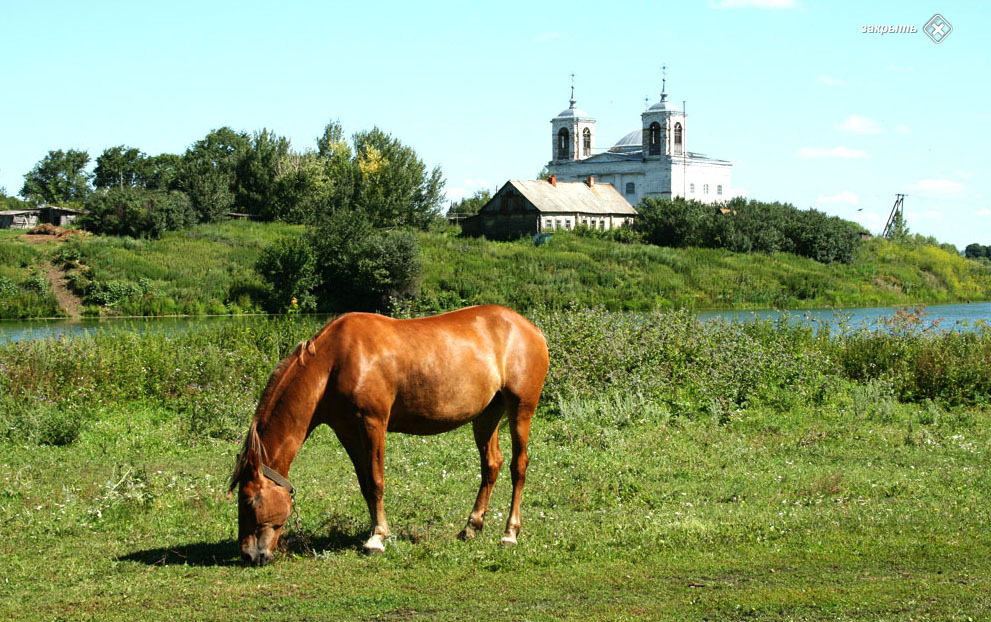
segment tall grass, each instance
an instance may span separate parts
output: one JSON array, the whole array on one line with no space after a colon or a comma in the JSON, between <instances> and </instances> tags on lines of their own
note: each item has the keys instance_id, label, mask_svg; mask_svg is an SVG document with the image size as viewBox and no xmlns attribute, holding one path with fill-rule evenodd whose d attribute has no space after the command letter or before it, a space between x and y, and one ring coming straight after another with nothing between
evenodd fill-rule
<instances>
[{"instance_id":1,"label":"tall grass","mask_svg":"<svg viewBox=\"0 0 991 622\"><path fill-rule=\"evenodd\" d=\"M881 239L862 244L852 264L825 264L786 253L764 254L734 253L724 250L691 248L677 249L641 244L625 244L581 237L567 232L557 232L550 244L536 247L527 240L512 242L493 242L482 239L464 239L450 233L425 233L420 238L426 272L418 307L425 311L439 311L467 304L498 303L524 309L540 307L563 309L576 306L603 306L611 310L647 311L674 308L706 309L809 308L930 304L991 298L991 269L934 246L899 245Z\"/></svg>"},{"instance_id":2,"label":"tall grass","mask_svg":"<svg viewBox=\"0 0 991 622\"><path fill-rule=\"evenodd\" d=\"M746 323L700 322L688 311L637 314L609 312L602 309L538 312L531 315L547 337L552 363L545 387L542 414L556 416L578 401L624 398L650 403L676 417L709 418L721 423L744 415L753 405L778 409L822 405L835 392L865 385L884 388L891 398L912 404L928 401L947 406L991 403L991 329L957 334L922 328L913 315L902 315L891 324L834 335L804 323L760 321ZM100 331L93 335L15 342L0 347L0 435L46 442L44 429L65 422L71 426L95 407L148 400L175 411L191 438L235 439L241 434L270 370L298 341L316 332L320 319L291 317L234 321L171 334Z\"/></svg>"},{"instance_id":3,"label":"tall grass","mask_svg":"<svg viewBox=\"0 0 991 622\"><path fill-rule=\"evenodd\" d=\"M58 317L62 313L42 271L44 253L36 248L16 241L23 231L0 231L0 318Z\"/></svg>"},{"instance_id":4,"label":"tall grass","mask_svg":"<svg viewBox=\"0 0 991 622\"><path fill-rule=\"evenodd\" d=\"M265 285L253 267L263 248L276 240L300 229L300 227L275 223L267 224L235 221L193 227L189 230L165 233L160 239L148 240L123 237L99 237L71 240L58 256L68 268L74 288L89 306L86 312L123 315L191 315L260 312Z\"/></svg>"}]
</instances>

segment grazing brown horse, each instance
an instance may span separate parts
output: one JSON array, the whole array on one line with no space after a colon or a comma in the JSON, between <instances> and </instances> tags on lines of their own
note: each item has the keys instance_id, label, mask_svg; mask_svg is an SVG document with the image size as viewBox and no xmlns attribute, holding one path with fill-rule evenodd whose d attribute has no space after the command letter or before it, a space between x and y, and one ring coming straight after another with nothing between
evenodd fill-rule
<instances>
[{"instance_id":1,"label":"grazing brown horse","mask_svg":"<svg viewBox=\"0 0 991 622\"><path fill-rule=\"evenodd\" d=\"M526 448L531 424L548 368L548 353L544 337L532 323L509 309L497 306L478 306L420 319L398 320L367 313L348 313L326 324L313 339L303 342L274 370L263 393L231 477L230 490L239 487L239 543L243 561L260 565L270 562L282 528L292 509L293 489L287 478L291 463L310 432L319 424L328 424L339 438L353 463L371 518L373 532L363 548L368 552L382 552L389 529L383 505L385 434L389 431L423 435L441 433L471 422L481 459L481 486L461 538L471 538L482 528L491 492L503 460L498 441L498 423L507 413L512 443L512 503L502 543L514 545L520 530L520 502L528 461Z\"/></svg>"}]
</instances>

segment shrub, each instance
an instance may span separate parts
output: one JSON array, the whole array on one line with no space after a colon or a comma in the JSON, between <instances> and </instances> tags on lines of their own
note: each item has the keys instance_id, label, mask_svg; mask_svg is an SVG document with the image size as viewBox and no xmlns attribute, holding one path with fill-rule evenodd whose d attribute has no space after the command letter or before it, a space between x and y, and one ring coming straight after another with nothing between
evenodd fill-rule
<instances>
[{"instance_id":1,"label":"shrub","mask_svg":"<svg viewBox=\"0 0 991 622\"><path fill-rule=\"evenodd\" d=\"M310 231L309 242L315 253L317 264L316 271L321 283L318 295L321 309L340 311L357 310L385 310L397 303L414 297L418 289L421 268L418 242L413 234L405 230L383 230L373 228L370 217L361 209L340 209L323 219Z\"/></svg>"},{"instance_id":2,"label":"shrub","mask_svg":"<svg viewBox=\"0 0 991 622\"><path fill-rule=\"evenodd\" d=\"M196 223L196 214L188 196L178 191L167 192L130 188L119 188L92 194L86 204L88 213L80 217L80 224L85 228L99 234L159 238L165 231L179 230Z\"/></svg>"},{"instance_id":3,"label":"shrub","mask_svg":"<svg viewBox=\"0 0 991 622\"><path fill-rule=\"evenodd\" d=\"M281 312L291 305L291 301L295 300L299 309L303 311L314 311L316 306L314 291L319 282L316 272L316 256L308 240L302 236L291 236L277 241L263 250L255 266L256 271L260 274L267 284L265 307L269 312Z\"/></svg>"}]
</instances>

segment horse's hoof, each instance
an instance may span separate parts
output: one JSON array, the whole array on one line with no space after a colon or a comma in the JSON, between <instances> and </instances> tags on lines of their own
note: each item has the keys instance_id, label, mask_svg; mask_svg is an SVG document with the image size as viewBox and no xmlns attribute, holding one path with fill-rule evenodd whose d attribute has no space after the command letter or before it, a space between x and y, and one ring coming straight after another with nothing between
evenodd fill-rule
<instances>
[{"instance_id":1,"label":"horse's hoof","mask_svg":"<svg viewBox=\"0 0 991 622\"><path fill-rule=\"evenodd\" d=\"M476 530L470 526L466 526L458 535L458 539L462 541L467 541L474 538L476 534Z\"/></svg>"},{"instance_id":2,"label":"horse's hoof","mask_svg":"<svg viewBox=\"0 0 991 622\"><path fill-rule=\"evenodd\" d=\"M380 555L384 553L385 549L383 538L376 535L369 539L363 546L364 553L368 555Z\"/></svg>"},{"instance_id":3,"label":"horse's hoof","mask_svg":"<svg viewBox=\"0 0 991 622\"><path fill-rule=\"evenodd\" d=\"M515 536L511 536L507 535L508 536L503 536L501 540L501 544L505 547L513 547L517 545L517 540Z\"/></svg>"}]
</instances>

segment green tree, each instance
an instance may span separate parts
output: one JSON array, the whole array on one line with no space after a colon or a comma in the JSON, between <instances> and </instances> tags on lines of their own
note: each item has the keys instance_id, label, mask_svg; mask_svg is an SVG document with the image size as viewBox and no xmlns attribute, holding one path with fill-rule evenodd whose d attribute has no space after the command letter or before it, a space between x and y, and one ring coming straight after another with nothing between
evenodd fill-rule
<instances>
[{"instance_id":1,"label":"green tree","mask_svg":"<svg viewBox=\"0 0 991 622\"><path fill-rule=\"evenodd\" d=\"M217 221L235 207L236 174L238 163L251 144L249 138L244 132L236 132L227 126L212 131L188 149L184 155L178 186L188 195L201 221Z\"/></svg>"},{"instance_id":2,"label":"green tree","mask_svg":"<svg viewBox=\"0 0 991 622\"><path fill-rule=\"evenodd\" d=\"M175 154L160 154L160 155L147 157L141 181L141 185L148 189L166 191L179 190L180 178L184 160L182 156Z\"/></svg>"},{"instance_id":3,"label":"green tree","mask_svg":"<svg viewBox=\"0 0 991 622\"><path fill-rule=\"evenodd\" d=\"M891 228L886 237L894 242L903 243L908 241L910 237L910 232L908 228L902 212L898 210L893 216Z\"/></svg>"},{"instance_id":4,"label":"green tree","mask_svg":"<svg viewBox=\"0 0 991 622\"><path fill-rule=\"evenodd\" d=\"M477 190L471 197L467 197L457 202L452 202L446 215L450 216L456 214L468 216L477 214L480 210L491 198L491 192L488 190Z\"/></svg>"},{"instance_id":5,"label":"green tree","mask_svg":"<svg viewBox=\"0 0 991 622\"><path fill-rule=\"evenodd\" d=\"M991 258L991 246L985 246L978 243L972 243L965 246L964 257L972 259Z\"/></svg>"},{"instance_id":6,"label":"green tree","mask_svg":"<svg viewBox=\"0 0 991 622\"><path fill-rule=\"evenodd\" d=\"M94 170L93 185L97 188L128 188L143 185L144 179L147 175L148 163L146 155L136 148L120 145L115 147L107 148L96 160L96 166Z\"/></svg>"},{"instance_id":7,"label":"green tree","mask_svg":"<svg viewBox=\"0 0 991 622\"><path fill-rule=\"evenodd\" d=\"M295 220L286 218L299 198L285 195L280 182L290 174L290 168L298 168L298 156L292 153L289 140L265 129L254 134L249 146L245 149L236 166L236 203L239 209L267 220Z\"/></svg>"},{"instance_id":8,"label":"green tree","mask_svg":"<svg viewBox=\"0 0 991 622\"><path fill-rule=\"evenodd\" d=\"M25 181L19 195L34 201L52 204L63 204L74 201L84 200L91 190L88 185L89 175L85 170L89 160L88 152L70 149L66 151L58 150L49 151L47 156L37 163L33 169L25 175Z\"/></svg>"},{"instance_id":9,"label":"green tree","mask_svg":"<svg viewBox=\"0 0 991 622\"><path fill-rule=\"evenodd\" d=\"M438 214L444 183L439 166L429 170L413 149L377 128L357 134L353 137L354 151L354 163L357 167L358 179L355 202L368 214L374 226L409 226L425 229Z\"/></svg>"}]
</instances>

